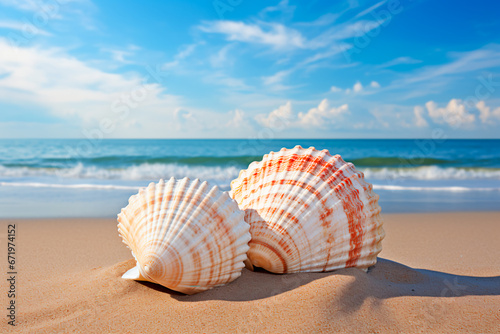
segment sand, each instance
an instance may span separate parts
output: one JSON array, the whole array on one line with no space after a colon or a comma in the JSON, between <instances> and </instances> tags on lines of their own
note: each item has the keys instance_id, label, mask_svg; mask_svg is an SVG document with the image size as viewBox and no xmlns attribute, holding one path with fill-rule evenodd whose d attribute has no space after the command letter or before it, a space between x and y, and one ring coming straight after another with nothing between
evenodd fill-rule
<instances>
[{"instance_id":1,"label":"sand","mask_svg":"<svg viewBox=\"0 0 500 334\"><path fill-rule=\"evenodd\" d=\"M393 214L384 215L386 235L377 265L367 272L352 268L326 273L308 273L280 275L244 270L240 278L228 285L192 296L183 295L154 284L124 280L119 277L134 264L131 254L118 237L115 219L66 219L0 220L2 283L0 287L1 312L7 314L8 298L6 242L7 225L15 222L17 231L16 248L16 323L16 327L9 326L3 314L0 333L42 333L65 332L100 333L319 333L348 332L371 333L387 332L422 333L500 332L500 212L483 213Z\"/></svg>"}]
</instances>

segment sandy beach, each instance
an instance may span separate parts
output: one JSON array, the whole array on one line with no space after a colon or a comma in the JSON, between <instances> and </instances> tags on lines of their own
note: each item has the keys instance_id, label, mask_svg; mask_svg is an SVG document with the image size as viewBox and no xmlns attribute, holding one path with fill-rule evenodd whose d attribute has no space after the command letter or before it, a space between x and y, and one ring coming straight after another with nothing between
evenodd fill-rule
<instances>
[{"instance_id":1,"label":"sandy beach","mask_svg":"<svg viewBox=\"0 0 500 334\"><path fill-rule=\"evenodd\" d=\"M378 263L367 272L352 268L326 273L309 273L280 275L244 270L240 278L228 285L191 296L183 295L154 284L123 280L120 276L134 265L131 253L119 239L115 219L41 219L27 220L13 219L0 221L2 279L0 299L4 315L0 328L1 333L42 333L65 332L100 333L311 333L356 332L363 333L386 332L427 333L500 332L500 212L468 212L470 213L384 214L386 236ZM7 296L8 286L6 241L8 224L16 224L16 327L9 326L5 317L10 300Z\"/></svg>"}]
</instances>

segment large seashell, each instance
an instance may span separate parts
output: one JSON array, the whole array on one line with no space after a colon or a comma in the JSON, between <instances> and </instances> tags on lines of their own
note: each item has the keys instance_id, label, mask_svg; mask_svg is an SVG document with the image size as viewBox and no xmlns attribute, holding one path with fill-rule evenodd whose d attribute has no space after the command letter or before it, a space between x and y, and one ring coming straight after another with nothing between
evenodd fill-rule
<instances>
[{"instance_id":1,"label":"large seashell","mask_svg":"<svg viewBox=\"0 0 500 334\"><path fill-rule=\"evenodd\" d=\"M187 294L194 294L232 281L240 276L249 247L248 243L250 239L249 226L244 220L244 214L228 194L197 179L191 182L187 177L181 180L171 179L167 182L160 180L158 184L151 183L147 188L140 190L138 194L130 197L129 203L118 215L118 230L123 241L131 250L137 262L137 266L124 274L122 278L150 281Z\"/></svg>"},{"instance_id":2,"label":"large seashell","mask_svg":"<svg viewBox=\"0 0 500 334\"><path fill-rule=\"evenodd\" d=\"M318 151L313 148L305 149L297 145L294 149L285 149L265 155L262 161L251 163L247 170L241 171L238 178L231 182L231 196L238 202L240 209L245 210L245 219L250 225L251 240L248 255L251 265L276 273L311 272L319 272L348 267L367 268L375 264L377 255L381 250L381 241L384 236L377 195L372 192L372 185L365 181L363 173L357 171L352 163L346 163L339 155L331 156L327 150Z\"/></svg>"}]
</instances>

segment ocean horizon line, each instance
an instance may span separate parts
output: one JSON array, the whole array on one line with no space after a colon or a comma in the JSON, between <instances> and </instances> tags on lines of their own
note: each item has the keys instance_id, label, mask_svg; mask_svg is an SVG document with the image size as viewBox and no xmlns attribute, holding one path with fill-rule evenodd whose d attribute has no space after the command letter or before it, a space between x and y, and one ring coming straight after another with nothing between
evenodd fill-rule
<instances>
[{"instance_id":1,"label":"ocean horizon line","mask_svg":"<svg viewBox=\"0 0 500 334\"><path fill-rule=\"evenodd\" d=\"M4 138L0 137L0 140L94 140L98 141L105 140L229 140L246 140L251 141L255 140L262 141L295 140L311 140L315 141L320 140L403 140L407 141L418 140L432 140L437 141L460 140L497 141L495 140L500 140L500 137L496 138L434 138L430 137L412 138L380 138L376 137L364 138L345 138L347 137L339 138L268 138L207 138L203 137L197 138L192 137L188 138L145 138L147 137L139 138L107 138L67 137L39 138L41 137L28 137L18 138L14 137Z\"/></svg>"}]
</instances>

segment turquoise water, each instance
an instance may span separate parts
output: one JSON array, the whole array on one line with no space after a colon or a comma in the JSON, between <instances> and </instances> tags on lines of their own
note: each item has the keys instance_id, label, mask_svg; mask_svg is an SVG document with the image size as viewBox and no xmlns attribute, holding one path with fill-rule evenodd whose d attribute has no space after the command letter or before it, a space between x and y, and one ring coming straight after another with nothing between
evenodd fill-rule
<instances>
[{"instance_id":1,"label":"turquoise water","mask_svg":"<svg viewBox=\"0 0 500 334\"><path fill-rule=\"evenodd\" d=\"M362 172L380 196L380 203L384 212L424 212L470 210L500 210L500 140L271 140L263 139L241 140L29 140L0 140L0 218L13 217L114 216L127 202L128 197L144 186L161 178L181 177L201 178L228 191L230 182L252 161L261 159L264 154L297 145L327 149L333 154L340 154L347 161L353 162Z\"/></svg>"}]
</instances>

